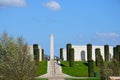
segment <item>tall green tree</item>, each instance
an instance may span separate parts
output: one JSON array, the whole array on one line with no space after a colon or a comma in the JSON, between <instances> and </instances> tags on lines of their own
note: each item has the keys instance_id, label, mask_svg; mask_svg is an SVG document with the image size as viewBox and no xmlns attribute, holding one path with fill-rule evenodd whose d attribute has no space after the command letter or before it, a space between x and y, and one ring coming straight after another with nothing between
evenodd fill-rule
<instances>
[{"instance_id":1,"label":"tall green tree","mask_svg":"<svg viewBox=\"0 0 120 80\"><path fill-rule=\"evenodd\" d=\"M117 59L117 52L115 51L117 51L115 46L113 49L113 58L116 59Z\"/></svg>"},{"instance_id":2,"label":"tall green tree","mask_svg":"<svg viewBox=\"0 0 120 80\"><path fill-rule=\"evenodd\" d=\"M117 45L116 48L116 52L117 54L116 59L119 63L120 61L120 45Z\"/></svg>"},{"instance_id":3,"label":"tall green tree","mask_svg":"<svg viewBox=\"0 0 120 80\"><path fill-rule=\"evenodd\" d=\"M104 51L105 61L109 61L109 45L104 45Z\"/></svg>"},{"instance_id":4,"label":"tall green tree","mask_svg":"<svg viewBox=\"0 0 120 80\"><path fill-rule=\"evenodd\" d=\"M36 62L37 64L39 61L39 51L38 44L33 44L33 49L34 59Z\"/></svg>"},{"instance_id":5,"label":"tall green tree","mask_svg":"<svg viewBox=\"0 0 120 80\"><path fill-rule=\"evenodd\" d=\"M63 60L63 48L60 48L60 59Z\"/></svg>"},{"instance_id":6,"label":"tall green tree","mask_svg":"<svg viewBox=\"0 0 120 80\"><path fill-rule=\"evenodd\" d=\"M98 54L99 62L100 74L100 79L102 80L106 80L105 67L103 59L101 54Z\"/></svg>"},{"instance_id":7,"label":"tall green tree","mask_svg":"<svg viewBox=\"0 0 120 80\"><path fill-rule=\"evenodd\" d=\"M71 48L69 50L69 66L72 67L74 66L74 50L75 49Z\"/></svg>"},{"instance_id":8,"label":"tall green tree","mask_svg":"<svg viewBox=\"0 0 120 80\"><path fill-rule=\"evenodd\" d=\"M88 60L88 76L90 77L94 77L94 61L92 60Z\"/></svg>"},{"instance_id":9,"label":"tall green tree","mask_svg":"<svg viewBox=\"0 0 120 80\"><path fill-rule=\"evenodd\" d=\"M92 60L92 44L87 44L87 60Z\"/></svg>"},{"instance_id":10,"label":"tall green tree","mask_svg":"<svg viewBox=\"0 0 120 80\"><path fill-rule=\"evenodd\" d=\"M69 59L70 49L72 48L72 44L68 43L66 46L67 52L67 61L69 61Z\"/></svg>"},{"instance_id":11,"label":"tall green tree","mask_svg":"<svg viewBox=\"0 0 120 80\"><path fill-rule=\"evenodd\" d=\"M97 67L99 63L99 55L101 54L100 49L101 48L96 48L95 51L95 62Z\"/></svg>"},{"instance_id":12,"label":"tall green tree","mask_svg":"<svg viewBox=\"0 0 120 80\"><path fill-rule=\"evenodd\" d=\"M42 59L44 62L45 57L44 59L44 49L42 49Z\"/></svg>"},{"instance_id":13,"label":"tall green tree","mask_svg":"<svg viewBox=\"0 0 120 80\"><path fill-rule=\"evenodd\" d=\"M35 71L35 66L34 61L31 60L31 56L29 52L29 48L22 37L19 37L16 39L12 37L8 37L10 36L5 32L0 37L1 41L0 39L0 80L31 80L33 79L35 74L34 75Z\"/></svg>"}]
</instances>

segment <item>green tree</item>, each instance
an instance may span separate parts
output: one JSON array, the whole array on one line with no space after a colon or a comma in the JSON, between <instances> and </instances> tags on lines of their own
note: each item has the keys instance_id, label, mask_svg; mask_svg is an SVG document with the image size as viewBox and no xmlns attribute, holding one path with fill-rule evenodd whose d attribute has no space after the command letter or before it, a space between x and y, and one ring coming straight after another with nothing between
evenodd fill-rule
<instances>
[{"instance_id":1,"label":"green tree","mask_svg":"<svg viewBox=\"0 0 120 80\"><path fill-rule=\"evenodd\" d=\"M42 49L42 60L44 60L44 49Z\"/></svg>"},{"instance_id":2,"label":"green tree","mask_svg":"<svg viewBox=\"0 0 120 80\"><path fill-rule=\"evenodd\" d=\"M95 62L97 67L99 63L99 59L98 56L99 56L101 52L100 53L100 48L96 48L95 51Z\"/></svg>"},{"instance_id":3,"label":"green tree","mask_svg":"<svg viewBox=\"0 0 120 80\"><path fill-rule=\"evenodd\" d=\"M120 66L119 62L115 59L113 59L110 65L110 68L108 68L112 70L112 72L111 76L120 76Z\"/></svg>"},{"instance_id":4,"label":"green tree","mask_svg":"<svg viewBox=\"0 0 120 80\"><path fill-rule=\"evenodd\" d=\"M63 60L63 48L60 48L60 59Z\"/></svg>"},{"instance_id":5,"label":"green tree","mask_svg":"<svg viewBox=\"0 0 120 80\"><path fill-rule=\"evenodd\" d=\"M120 65L118 59L119 61L119 56L118 58L119 54L119 50L117 49L119 49L119 45L118 44L115 48L114 46L114 59L113 57L112 61L105 63L107 62L104 63L103 59L100 53L98 57L99 58L98 63L99 61L100 75L101 80L109 80L109 77L112 76L120 76L120 67L119 69Z\"/></svg>"},{"instance_id":6,"label":"green tree","mask_svg":"<svg viewBox=\"0 0 120 80\"><path fill-rule=\"evenodd\" d=\"M92 44L87 44L87 60L92 60Z\"/></svg>"},{"instance_id":7,"label":"green tree","mask_svg":"<svg viewBox=\"0 0 120 80\"><path fill-rule=\"evenodd\" d=\"M67 52L67 61L69 61L69 56L70 52L69 49L73 47L72 46L69 42L66 46Z\"/></svg>"},{"instance_id":8,"label":"green tree","mask_svg":"<svg viewBox=\"0 0 120 80\"><path fill-rule=\"evenodd\" d=\"M106 62L104 63L103 59L101 55L102 54L98 54L98 59L99 57L98 61L100 70L100 76L101 80L109 80L109 77L112 76L120 76L120 67L119 69L120 65L119 63L114 57L111 62L107 62L106 64ZM115 50L115 49L114 48L114 50ZM116 52L115 51L115 53L116 53ZM114 56L115 58L115 55Z\"/></svg>"},{"instance_id":9,"label":"green tree","mask_svg":"<svg viewBox=\"0 0 120 80\"><path fill-rule=\"evenodd\" d=\"M34 60L35 60L37 64L39 61L39 51L38 44L34 44L33 47Z\"/></svg>"},{"instance_id":10,"label":"green tree","mask_svg":"<svg viewBox=\"0 0 120 80\"><path fill-rule=\"evenodd\" d=\"M26 43L25 45L24 39L21 37L17 38L17 40L12 37L9 37L7 33L5 31L0 38L1 39L0 42L0 80L31 80L33 79L35 74L34 75L35 71L35 66L34 61L31 61L31 56L29 52L29 48L28 47Z\"/></svg>"},{"instance_id":11,"label":"green tree","mask_svg":"<svg viewBox=\"0 0 120 80\"><path fill-rule=\"evenodd\" d=\"M88 60L88 76L90 77L94 77L94 61L92 60Z\"/></svg>"},{"instance_id":12,"label":"green tree","mask_svg":"<svg viewBox=\"0 0 120 80\"><path fill-rule=\"evenodd\" d=\"M100 70L100 76L101 80L106 80L105 69L105 67L103 59L101 54L98 54L99 62L98 60L99 65L98 63Z\"/></svg>"},{"instance_id":13,"label":"green tree","mask_svg":"<svg viewBox=\"0 0 120 80\"><path fill-rule=\"evenodd\" d=\"M104 73L105 75L105 80L109 80L109 77L112 76L120 76L120 67L119 69L120 65L119 62L115 59L112 60L112 61L107 64L106 64Z\"/></svg>"},{"instance_id":14,"label":"green tree","mask_svg":"<svg viewBox=\"0 0 120 80\"><path fill-rule=\"evenodd\" d=\"M117 45L116 48L116 54L117 52L116 59L119 63L120 61L120 45Z\"/></svg>"},{"instance_id":15,"label":"green tree","mask_svg":"<svg viewBox=\"0 0 120 80\"><path fill-rule=\"evenodd\" d=\"M117 51L115 46L113 49L113 58L117 60L117 52L115 51Z\"/></svg>"},{"instance_id":16,"label":"green tree","mask_svg":"<svg viewBox=\"0 0 120 80\"><path fill-rule=\"evenodd\" d=\"M71 48L69 50L69 66L72 67L74 66L74 50L75 49Z\"/></svg>"},{"instance_id":17,"label":"green tree","mask_svg":"<svg viewBox=\"0 0 120 80\"><path fill-rule=\"evenodd\" d=\"M109 61L109 45L104 45L104 51L105 61Z\"/></svg>"}]
</instances>

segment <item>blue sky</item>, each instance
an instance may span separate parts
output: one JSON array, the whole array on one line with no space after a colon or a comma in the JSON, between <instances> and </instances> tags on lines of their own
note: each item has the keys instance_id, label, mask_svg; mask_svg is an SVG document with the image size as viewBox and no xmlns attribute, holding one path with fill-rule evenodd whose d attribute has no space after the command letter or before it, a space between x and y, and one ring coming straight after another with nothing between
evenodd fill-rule
<instances>
[{"instance_id":1,"label":"blue sky","mask_svg":"<svg viewBox=\"0 0 120 80\"><path fill-rule=\"evenodd\" d=\"M45 53L49 55L49 46L50 34L54 34L55 40L55 54L59 56L59 48L65 48L67 43L71 43L74 45L85 45L89 43L93 44L94 45L103 45L108 44L112 46L114 46L118 44L120 44L120 0L0 0L0 33L1 35L5 29L10 35L15 37L19 36L23 36L29 45L31 45L35 43L38 43L41 47L45 49Z\"/></svg>"}]
</instances>

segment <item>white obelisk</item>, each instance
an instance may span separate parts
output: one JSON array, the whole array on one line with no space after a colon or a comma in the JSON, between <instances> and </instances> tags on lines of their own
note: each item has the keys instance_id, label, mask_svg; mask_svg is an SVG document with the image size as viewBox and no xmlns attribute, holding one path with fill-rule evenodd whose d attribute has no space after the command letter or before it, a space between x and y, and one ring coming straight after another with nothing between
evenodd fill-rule
<instances>
[{"instance_id":1,"label":"white obelisk","mask_svg":"<svg viewBox=\"0 0 120 80\"><path fill-rule=\"evenodd\" d=\"M54 60L54 38L53 34L51 34L50 39L50 60Z\"/></svg>"}]
</instances>

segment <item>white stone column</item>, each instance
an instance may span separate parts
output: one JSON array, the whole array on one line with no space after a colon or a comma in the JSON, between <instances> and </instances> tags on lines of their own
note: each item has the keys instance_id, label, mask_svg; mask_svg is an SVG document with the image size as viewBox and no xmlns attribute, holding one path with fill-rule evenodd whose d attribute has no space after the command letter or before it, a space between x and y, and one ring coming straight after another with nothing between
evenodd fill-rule
<instances>
[{"instance_id":1,"label":"white stone column","mask_svg":"<svg viewBox=\"0 0 120 80\"><path fill-rule=\"evenodd\" d=\"M39 61L42 61L42 50L39 46Z\"/></svg>"},{"instance_id":2,"label":"white stone column","mask_svg":"<svg viewBox=\"0 0 120 80\"><path fill-rule=\"evenodd\" d=\"M50 37L50 60L54 60L54 36L52 34Z\"/></svg>"}]
</instances>

